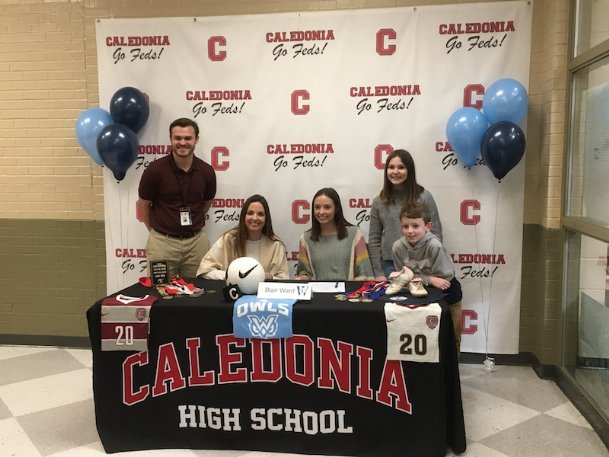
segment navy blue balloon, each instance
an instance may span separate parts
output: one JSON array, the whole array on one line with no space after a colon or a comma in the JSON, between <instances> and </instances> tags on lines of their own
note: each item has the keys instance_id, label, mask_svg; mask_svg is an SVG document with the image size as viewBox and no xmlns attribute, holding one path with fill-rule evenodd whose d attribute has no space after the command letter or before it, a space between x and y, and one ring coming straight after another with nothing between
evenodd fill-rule
<instances>
[{"instance_id":1,"label":"navy blue balloon","mask_svg":"<svg viewBox=\"0 0 609 457\"><path fill-rule=\"evenodd\" d=\"M524 154L526 145L525 135L518 125L508 121L500 121L490 126L484 134L481 143L481 153L486 165L492 172L495 177L500 180L519 163Z\"/></svg>"},{"instance_id":2,"label":"navy blue balloon","mask_svg":"<svg viewBox=\"0 0 609 457\"><path fill-rule=\"evenodd\" d=\"M113 121L126 126L136 133L144 126L149 116L149 106L147 98L141 91L133 87L123 87L115 92L111 99L109 110Z\"/></svg>"},{"instance_id":3,"label":"navy blue balloon","mask_svg":"<svg viewBox=\"0 0 609 457\"><path fill-rule=\"evenodd\" d=\"M109 125L102 129L97 139L97 150L103 162L112 172L117 181L121 181L125 176L127 171L137 158L139 145L136 134L126 126L114 123Z\"/></svg>"}]
</instances>

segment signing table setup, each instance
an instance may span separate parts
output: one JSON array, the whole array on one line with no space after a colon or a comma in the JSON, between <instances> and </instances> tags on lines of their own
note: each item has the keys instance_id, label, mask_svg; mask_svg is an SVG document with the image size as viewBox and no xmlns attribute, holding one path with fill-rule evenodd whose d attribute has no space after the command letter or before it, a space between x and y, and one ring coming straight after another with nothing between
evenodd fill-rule
<instances>
[{"instance_id":1,"label":"signing table setup","mask_svg":"<svg viewBox=\"0 0 609 457\"><path fill-rule=\"evenodd\" d=\"M241 297L239 309L223 295L224 282L199 279L187 281L197 292L189 295L172 295L138 283L94 304L87 312L93 359L93 382L96 422L101 441L107 453L149 449L228 449L327 455L441 457L451 450L457 454L465 451L465 435L458 364L450 313L442 300L419 306L409 305L407 295L392 301L384 295L367 298L350 297L349 292L361 289L363 282L344 282L345 294L313 292L309 300L299 300L290 305L291 324L285 328L278 318L287 313L279 303L254 296ZM260 338L240 338L232 326L236 315L241 313ZM289 332L289 336L267 338L278 327ZM262 317L254 315L253 311L266 306L271 312ZM298 283L300 288L315 283Z\"/></svg>"}]
</instances>

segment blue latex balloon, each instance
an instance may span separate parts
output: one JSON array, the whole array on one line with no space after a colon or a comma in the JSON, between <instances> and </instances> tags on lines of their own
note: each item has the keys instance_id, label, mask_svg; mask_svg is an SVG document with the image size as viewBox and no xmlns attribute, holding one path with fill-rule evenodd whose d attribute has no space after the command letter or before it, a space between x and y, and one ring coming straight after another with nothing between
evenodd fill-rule
<instances>
[{"instance_id":1,"label":"blue latex balloon","mask_svg":"<svg viewBox=\"0 0 609 457\"><path fill-rule=\"evenodd\" d=\"M103 162L112 172L117 181L121 181L125 176L127 171L137 158L139 145L137 137L134 132L124 125L114 123L104 128L100 133L97 140L97 148Z\"/></svg>"},{"instance_id":2,"label":"blue latex balloon","mask_svg":"<svg viewBox=\"0 0 609 457\"><path fill-rule=\"evenodd\" d=\"M482 137L490 124L482 112L472 107L464 107L455 111L450 117L446 126L446 133L448 141L463 166L469 168L473 166L480 153L480 146Z\"/></svg>"},{"instance_id":3,"label":"blue latex balloon","mask_svg":"<svg viewBox=\"0 0 609 457\"><path fill-rule=\"evenodd\" d=\"M94 161L99 165L103 163L97 149L97 138L102 129L112 123L112 119L109 112L101 108L90 108L83 111L76 120L75 129L76 136L81 146Z\"/></svg>"},{"instance_id":4,"label":"blue latex balloon","mask_svg":"<svg viewBox=\"0 0 609 457\"><path fill-rule=\"evenodd\" d=\"M481 144L481 153L486 165L492 172L495 177L500 180L519 163L524 154L526 145L525 135L518 125L508 121L500 121L490 126L484 135Z\"/></svg>"},{"instance_id":5,"label":"blue latex balloon","mask_svg":"<svg viewBox=\"0 0 609 457\"><path fill-rule=\"evenodd\" d=\"M526 114L528 107L528 95L526 90L522 84L514 79L505 78L498 80L491 84L485 92L483 99L483 110L488 120L492 123L503 121L508 121L518 125Z\"/></svg>"},{"instance_id":6,"label":"blue latex balloon","mask_svg":"<svg viewBox=\"0 0 609 457\"><path fill-rule=\"evenodd\" d=\"M144 126L149 116L149 106L147 98L141 91L133 87L123 87L115 92L111 99L109 108L112 119L116 123L123 124L136 133Z\"/></svg>"}]
</instances>

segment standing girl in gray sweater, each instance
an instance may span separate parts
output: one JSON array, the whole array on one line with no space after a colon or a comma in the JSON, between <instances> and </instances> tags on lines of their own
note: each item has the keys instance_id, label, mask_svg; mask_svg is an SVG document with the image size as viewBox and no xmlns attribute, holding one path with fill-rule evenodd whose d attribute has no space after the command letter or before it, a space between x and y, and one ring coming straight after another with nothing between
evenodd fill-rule
<instances>
[{"instance_id":1,"label":"standing girl in gray sweater","mask_svg":"<svg viewBox=\"0 0 609 457\"><path fill-rule=\"evenodd\" d=\"M414 161L410 153L402 149L397 149L388 155L384 171L383 187L379 195L373 199L370 218L368 249L376 281L386 280L391 272L395 271L392 258L392 249L394 242L402 236L400 220L400 211L403 204L412 201L420 201L426 204L430 211L432 226L431 231L442 241L442 228L436 204L432 194L422 186L417 183Z\"/></svg>"}]
</instances>

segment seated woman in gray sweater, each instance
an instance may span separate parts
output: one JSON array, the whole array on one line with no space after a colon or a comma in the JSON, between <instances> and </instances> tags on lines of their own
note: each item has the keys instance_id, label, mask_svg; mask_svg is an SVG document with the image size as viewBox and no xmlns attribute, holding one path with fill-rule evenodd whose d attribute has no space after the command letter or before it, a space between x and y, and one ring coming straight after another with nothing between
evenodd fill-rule
<instances>
[{"instance_id":1,"label":"seated woman in gray sweater","mask_svg":"<svg viewBox=\"0 0 609 457\"><path fill-rule=\"evenodd\" d=\"M373 279L373 273L364 236L358 227L351 224L345 220L339 195L333 188L322 188L315 194L312 204L312 227L302 234L299 243L299 252L296 273L297 280L327 280L331 281L358 280L368 280Z\"/></svg>"}]
</instances>

